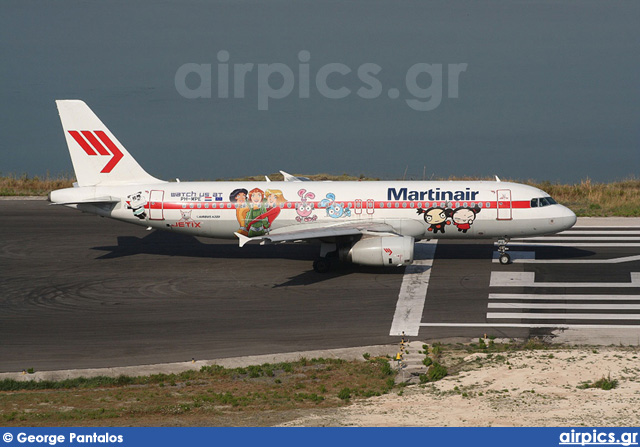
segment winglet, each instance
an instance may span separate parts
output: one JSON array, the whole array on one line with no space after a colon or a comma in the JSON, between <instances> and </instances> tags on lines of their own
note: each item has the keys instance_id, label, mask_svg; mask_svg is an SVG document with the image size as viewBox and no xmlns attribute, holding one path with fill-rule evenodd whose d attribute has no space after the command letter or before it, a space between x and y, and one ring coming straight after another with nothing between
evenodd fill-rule
<instances>
[{"instance_id":1,"label":"winglet","mask_svg":"<svg viewBox=\"0 0 640 447\"><path fill-rule=\"evenodd\" d=\"M234 234L238 237L239 241L239 247L242 247L247 243L251 241L251 238L248 237L237 232L234 232Z\"/></svg>"}]
</instances>

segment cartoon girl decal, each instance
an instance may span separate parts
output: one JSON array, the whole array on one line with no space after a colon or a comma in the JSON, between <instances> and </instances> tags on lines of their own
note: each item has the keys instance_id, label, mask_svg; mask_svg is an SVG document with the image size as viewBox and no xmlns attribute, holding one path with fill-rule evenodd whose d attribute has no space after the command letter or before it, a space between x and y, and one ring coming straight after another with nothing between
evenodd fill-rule
<instances>
[{"instance_id":1,"label":"cartoon girl decal","mask_svg":"<svg viewBox=\"0 0 640 447\"><path fill-rule=\"evenodd\" d=\"M268 232L273 222L281 211L280 204L286 202L281 190L266 190L267 194L257 187L248 192L248 210L245 217L245 226L249 237L260 236ZM271 201L268 200L271 195Z\"/></svg>"},{"instance_id":2,"label":"cartoon girl decal","mask_svg":"<svg viewBox=\"0 0 640 447\"><path fill-rule=\"evenodd\" d=\"M248 191L243 188L239 188L241 189L236 189L230 194L229 201L236 204L236 217L238 222L240 226L238 233L242 234L246 236L249 234L245 226L246 216L249 210L247 203L247 199Z\"/></svg>"},{"instance_id":3,"label":"cartoon girl decal","mask_svg":"<svg viewBox=\"0 0 640 447\"><path fill-rule=\"evenodd\" d=\"M265 191L266 205L267 209L271 208L278 207L282 204L286 202L286 201L281 190L273 189L268 189Z\"/></svg>"},{"instance_id":4,"label":"cartoon girl decal","mask_svg":"<svg viewBox=\"0 0 640 447\"><path fill-rule=\"evenodd\" d=\"M459 232L467 233L467 232L475 220L477 213L481 210L478 206L473 208L458 208L453 211L452 215L453 223L457 228Z\"/></svg>"}]
</instances>

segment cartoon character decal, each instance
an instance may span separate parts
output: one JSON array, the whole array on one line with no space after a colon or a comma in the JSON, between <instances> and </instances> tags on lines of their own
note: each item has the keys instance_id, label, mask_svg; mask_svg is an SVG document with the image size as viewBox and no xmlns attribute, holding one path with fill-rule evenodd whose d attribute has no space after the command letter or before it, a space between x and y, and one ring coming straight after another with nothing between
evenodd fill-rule
<instances>
[{"instance_id":1,"label":"cartoon character decal","mask_svg":"<svg viewBox=\"0 0 640 447\"><path fill-rule=\"evenodd\" d=\"M296 211L298 215L296 217L296 221L301 222L311 222L317 220L317 215L313 214L315 208L314 203L309 201L315 199L315 194L311 192L307 192L305 189L301 189L297 192L301 199L301 202L296 205Z\"/></svg>"},{"instance_id":2,"label":"cartoon character decal","mask_svg":"<svg viewBox=\"0 0 640 447\"><path fill-rule=\"evenodd\" d=\"M241 227L245 229L249 237L261 236L268 232L273 222L279 215L282 207L286 201L281 190L271 189L263 191L257 187L248 192L248 209L244 217L244 226L241 222Z\"/></svg>"},{"instance_id":3,"label":"cartoon character decal","mask_svg":"<svg viewBox=\"0 0 640 447\"><path fill-rule=\"evenodd\" d=\"M349 217L351 216L351 211L348 206L345 206L341 203L335 203L335 194L331 193L327 193L326 198L322 200L319 204L320 207L325 207L326 211L328 217L334 218Z\"/></svg>"},{"instance_id":4,"label":"cartoon character decal","mask_svg":"<svg viewBox=\"0 0 640 447\"><path fill-rule=\"evenodd\" d=\"M481 211L479 207L475 207L473 208L459 208L455 209L452 213L452 217L453 223L457 228L459 232L467 233L467 232L475 220L477 213Z\"/></svg>"},{"instance_id":5,"label":"cartoon character decal","mask_svg":"<svg viewBox=\"0 0 640 447\"><path fill-rule=\"evenodd\" d=\"M477 214L481 211L480 207L476 206L471 208L467 207L459 207L454 209L443 207L433 207L426 210L418 207L417 214L423 214L425 222L430 225L427 231L432 231L434 235L439 232L444 234L447 225L455 224L459 232L467 233L471 226L475 220Z\"/></svg>"},{"instance_id":6,"label":"cartoon character decal","mask_svg":"<svg viewBox=\"0 0 640 447\"><path fill-rule=\"evenodd\" d=\"M187 210L182 209L181 211L180 209L181 216L180 220L177 222L188 222L192 221L191 216L192 211L191 209Z\"/></svg>"},{"instance_id":7,"label":"cartoon character decal","mask_svg":"<svg viewBox=\"0 0 640 447\"><path fill-rule=\"evenodd\" d=\"M446 225L451 225L450 216L450 210L444 208L438 207L433 207L426 210L418 207L417 214L424 214L424 221L430 225L427 231L432 231L435 235L439 231L444 235Z\"/></svg>"},{"instance_id":8,"label":"cartoon character decal","mask_svg":"<svg viewBox=\"0 0 640 447\"><path fill-rule=\"evenodd\" d=\"M247 189L240 188L232 191L229 197L229 201L236 204L236 217L240 227L237 232L246 236L249 234L245 226L246 216L249 210L247 202L247 197L248 193Z\"/></svg>"},{"instance_id":9,"label":"cartoon character decal","mask_svg":"<svg viewBox=\"0 0 640 447\"><path fill-rule=\"evenodd\" d=\"M131 209L133 211L133 215L139 219L143 220L147 218L145 207L147 203L147 199L141 190L135 193L128 196L127 204L127 209Z\"/></svg>"}]
</instances>

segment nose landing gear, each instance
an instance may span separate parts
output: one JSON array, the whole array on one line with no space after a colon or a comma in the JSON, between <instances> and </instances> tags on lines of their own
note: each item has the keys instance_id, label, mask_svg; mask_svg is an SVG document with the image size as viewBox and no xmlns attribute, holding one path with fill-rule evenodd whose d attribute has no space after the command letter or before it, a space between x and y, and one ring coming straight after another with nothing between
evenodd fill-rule
<instances>
[{"instance_id":1,"label":"nose landing gear","mask_svg":"<svg viewBox=\"0 0 640 447\"><path fill-rule=\"evenodd\" d=\"M503 238L498 240L498 244L499 260L500 264L505 265L509 264L511 262L511 258L509 254L507 253L508 249L507 245L509 241L509 238L504 237L506 238Z\"/></svg>"}]
</instances>

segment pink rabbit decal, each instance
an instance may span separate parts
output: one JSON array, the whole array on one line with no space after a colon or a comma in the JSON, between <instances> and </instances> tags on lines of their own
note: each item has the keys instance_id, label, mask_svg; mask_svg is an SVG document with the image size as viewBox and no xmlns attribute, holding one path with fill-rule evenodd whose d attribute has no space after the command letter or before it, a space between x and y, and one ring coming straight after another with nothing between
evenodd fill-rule
<instances>
[{"instance_id":1,"label":"pink rabbit decal","mask_svg":"<svg viewBox=\"0 0 640 447\"><path fill-rule=\"evenodd\" d=\"M313 202L307 201L315 199L315 194L311 192L307 192L305 189L301 189L297 192L301 199L301 202L296 205L296 211L298 215L295 219L299 222L312 222L317 219L317 215L313 214L315 207Z\"/></svg>"}]
</instances>

